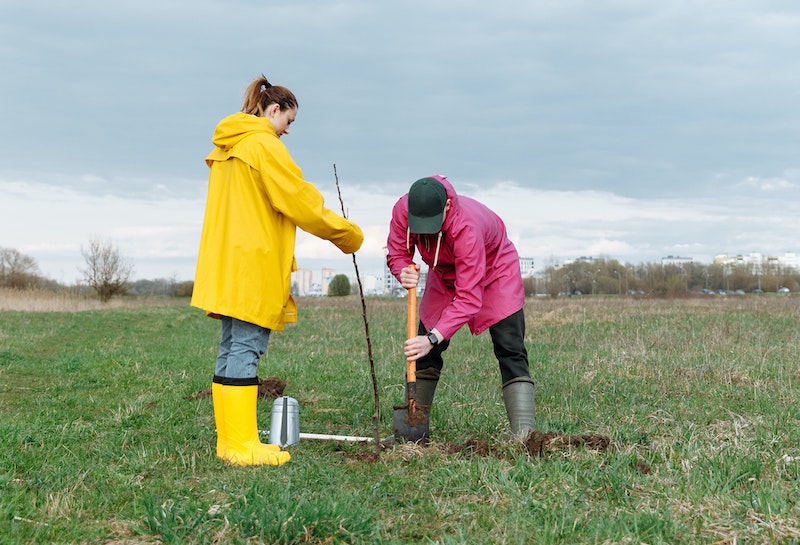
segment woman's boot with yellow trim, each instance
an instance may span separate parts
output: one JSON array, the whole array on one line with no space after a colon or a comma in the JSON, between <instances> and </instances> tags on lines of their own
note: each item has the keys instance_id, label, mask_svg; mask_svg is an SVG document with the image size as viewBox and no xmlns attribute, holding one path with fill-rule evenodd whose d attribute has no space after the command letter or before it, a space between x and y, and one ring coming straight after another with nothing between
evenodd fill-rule
<instances>
[{"instance_id":1,"label":"woman's boot with yellow trim","mask_svg":"<svg viewBox=\"0 0 800 545\"><path fill-rule=\"evenodd\" d=\"M217 441L216 452L218 457L224 459L227 448L227 438L226 434L223 404L222 400L223 394L222 385L225 384L226 378L215 375L212 381L212 393L213 407L217 437ZM280 451L280 447L275 444L261 444L266 450L274 452Z\"/></svg>"},{"instance_id":2,"label":"woman's boot with yellow trim","mask_svg":"<svg viewBox=\"0 0 800 545\"><path fill-rule=\"evenodd\" d=\"M226 462L236 466L259 465L279 466L290 460L290 454L277 446L261 443L258 435L257 414L258 378L253 378L221 378L219 386L215 389L212 384L212 394L218 394L221 399L219 405L219 418L216 417L218 432L217 455ZM218 404L215 398L215 417Z\"/></svg>"},{"instance_id":3,"label":"woman's boot with yellow trim","mask_svg":"<svg viewBox=\"0 0 800 545\"><path fill-rule=\"evenodd\" d=\"M216 456L223 459L227 449L227 440L225 432L225 422L223 414L222 391L222 381L225 379L216 375L213 377L211 390L212 394L213 408L217 436L216 451Z\"/></svg>"}]
</instances>

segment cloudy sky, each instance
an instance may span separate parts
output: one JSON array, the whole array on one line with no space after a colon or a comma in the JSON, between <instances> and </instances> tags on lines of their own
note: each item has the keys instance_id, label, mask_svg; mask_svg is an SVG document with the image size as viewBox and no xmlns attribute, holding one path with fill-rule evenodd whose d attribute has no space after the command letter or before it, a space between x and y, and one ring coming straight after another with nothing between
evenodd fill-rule
<instances>
[{"instance_id":1,"label":"cloudy sky","mask_svg":"<svg viewBox=\"0 0 800 545\"><path fill-rule=\"evenodd\" d=\"M290 1L138 0L57 2L0 0L0 64L4 78L0 93L0 244L35 258L43 275L68 284L80 279L81 252L93 238L112 242L133 265L136 278L192 279L206 194L208 152L214 127L221 118L240 109L243 89L259 73L296 92L300 114L284 141L306 177L322 191L330 208L340 210L333 168L335 163L348 216L363 227L367 240L356 256L361 274L380 273L391 205L416 179L435 173L447 175L458 191L484 201L503 217L521 255L535 258L538 268L586 255L640 264L676 254L709 263L717 254L800 252L800 5L795 1L522 0L493 3L464 0L377 2L372 0ZM301 235L297 249L298 265L315 270L327 265L352 274L352 257L342 256L329 244Z\"/></svg>"}]
</instances>

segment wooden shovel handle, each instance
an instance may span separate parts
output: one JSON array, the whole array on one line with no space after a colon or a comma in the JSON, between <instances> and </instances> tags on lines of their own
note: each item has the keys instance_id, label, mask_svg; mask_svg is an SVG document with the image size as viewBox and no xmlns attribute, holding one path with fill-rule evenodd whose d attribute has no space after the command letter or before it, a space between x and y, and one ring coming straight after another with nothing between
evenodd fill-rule
<instances>
[{"instance_id":1,"label":"wooden shovel handle","mask_svg":"<svg viewBox=\"0 0 800 545\"><path fill-rule=\"evenodd\" d=\"M417 307L417 294L416 287L408 289L407 306L407 340L416 337L417 321L416 313ZM416 361L411 359L407 360L407 366L406 381L409 383L416 383Z\"/></svg>"},{"instance_id":2,"label":"wooden shovel handle","mask_svg":"<svg viewBox=\"0 0 800 545\"><path fill-rule=\"evenodd\" d=\"M416 288L408 289L408 295L407 338L410 339L417 336L417 320L416 316L417 298Z\"/></svg>"}]
</instances>

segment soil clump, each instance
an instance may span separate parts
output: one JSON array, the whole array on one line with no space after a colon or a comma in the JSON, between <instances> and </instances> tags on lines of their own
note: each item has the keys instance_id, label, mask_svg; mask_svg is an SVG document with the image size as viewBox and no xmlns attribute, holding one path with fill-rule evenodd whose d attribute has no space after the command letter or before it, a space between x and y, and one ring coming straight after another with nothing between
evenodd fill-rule
<instances>
[{"instance_id":1,"label":"soil clump","mask_svg":"<svg viewBox=\"0 0 800 545\"><path fill-rule=\"evenodd\" d=\"M282 396L287 383L287 381L279 379L276 377L269 377L265 379L259 379L258 394L258 398L272 400L276 399Z\"/></svg>"},{"instance_id":2,"label":"soil clump","mask_svg":"<svg viewBox=\"0 0 800 545\"><path fill-rule=\"evenodd\" d=\"M613 452L615 448L609 437L603 435L593 434L575 435L550 432L544 433L537 431L533 431L527 438L524 443L527 452L532 456L543 456L554 452L567 450L578 447L584 447L590 450L601 451L609 450Z\"/></svg>"}]
</instances>

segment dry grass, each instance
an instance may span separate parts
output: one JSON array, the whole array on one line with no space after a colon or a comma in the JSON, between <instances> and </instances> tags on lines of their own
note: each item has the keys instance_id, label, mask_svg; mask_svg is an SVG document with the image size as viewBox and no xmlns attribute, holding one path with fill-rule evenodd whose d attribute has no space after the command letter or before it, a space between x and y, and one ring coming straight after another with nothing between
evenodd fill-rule
<instances>
[{"instance_id":1,"label":"dry grass","mask_svg":"<svg viewBox=\"0 0 800 545\"><path fill-rule=\"evenodd\" d=\"M79 294L66 289L58 292L38 289L23 290L7 288L0 288L0 311L45 312L75 312L142 307L143 306L186 304L186 299L163 298L123 297L115 298L106 303L102 303L96 297Z\"/></svg>"}]
</instances>

